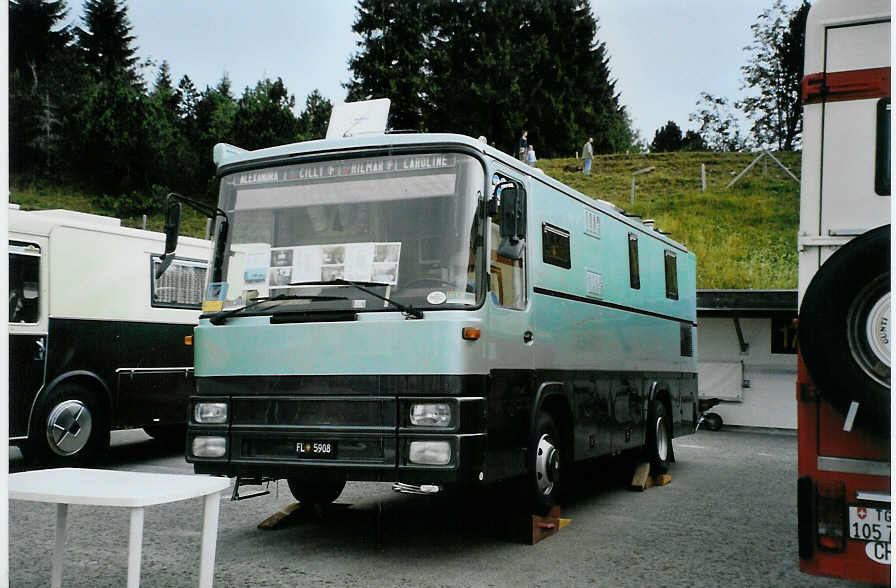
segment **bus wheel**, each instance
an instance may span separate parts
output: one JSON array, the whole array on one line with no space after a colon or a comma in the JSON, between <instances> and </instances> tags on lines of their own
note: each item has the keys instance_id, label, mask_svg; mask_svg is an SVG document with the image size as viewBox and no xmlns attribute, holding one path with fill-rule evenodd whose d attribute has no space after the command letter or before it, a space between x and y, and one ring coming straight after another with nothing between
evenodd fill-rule
<instances>
[{"instance_id":1,"label":"bus wheel","mask_svg":"<svg viewBox=\"0 0 896 588\"><path fill-rule=\"evenodd\" d=\"M339 480L311 482L303 478L293 477L289 477L287 480L290 491L295 499L299 502L305 504L329 504L336 500L343 490L346 484L345 479Z\"/></svg>"},{"instance_id":2,"label":"bus wheel","mask_svg":"<svg viewBox=\"0 0 896 588\"><path fill-rule=\"evenodd\" d=\"M167 426L151 426L143 427L143 431L149 436L158 441L167 447L183 447L186 442L186 433L187 427L184 425L171 425Z\"/></svg>"},{"instance_id":3,"label":"bus wheel","mask_svg":"<svg viewBox=\"0 0 896 588\"><path fill-rule=\"evenodd\" d=\"M671 461L672 451L671 441L672 437L664 403L658 400L653 400L648 411L647 450L652 473L657 474L662 474L667 472Z\"/></svg>"},{"instance_id":4,"label":"bus wheel","mask_svg":"<svg viewBox=\"0 0 896 588\"><path fill-rule=\"evenodd\" d=\"M721 429L723 424L723 420L721 416L716 413L709 412L703 415L705 424L707 429L711 431L717 431Z\"/></svg>"},{"instance_id":5,"label":"bus wheel","mask_svg":"<svg viewBox=\"0 0 896 588\"><path fill-rule=\"evenodd\" d=\"M556 425L550 415L546 413L540 413L536 422L535 430L530 447L531 456L530 465L530 490L533 497L533 504L539 513L545 513L559 503L562 492L561 477L561 468L565 466L564 453Z\"/></svg>"},{"instance_id":6,"label":"bus wheel","mask_svg":"<svg viewBox=\"0 0 896 588\"><path fill-rule=\"evenodd\" d=\"M821 266L804 294L799 317L800 351L812 378L824 398L841 413L847 414L853 402L859 403L855 424L886 435L890 427L890 347L889 343L890 299L890 225L885 225L857 237L839 249Z\"/></svg>"},{"instance_id":7,"label":"bus wheel","mask_svg":"<svg viewBox=\"0 0 896 588\"><path fill-rule=\"evenodd\" d=\"M77 464L90 463L103 453L109 442L109 430L100 403L93 392L75 383L62 383L40 402L29 437L27 457L36 464Z\"/></svg>"}]
</instances>

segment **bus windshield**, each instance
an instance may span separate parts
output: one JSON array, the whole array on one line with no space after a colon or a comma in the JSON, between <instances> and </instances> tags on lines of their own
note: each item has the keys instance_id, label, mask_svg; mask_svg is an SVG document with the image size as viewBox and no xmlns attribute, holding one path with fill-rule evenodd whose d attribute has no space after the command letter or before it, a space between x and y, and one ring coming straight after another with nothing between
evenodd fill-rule
<instances>
[{"instance_id":1,"label":"bus windshield","mask_svg":"<svg viewBox=\"0 0 896 588\"><path fill-rule=\"evenodd\" d=\"M477 278L481 272L482 221L477 213L484 183L482 162L470 156L457 153L427 153L355 158L286 165L232 173L222 177L219 203L230 219L224 258L213 261L221 266L221 281L208 284L205 310L236 309L258 298L277 298L274 302L254 306L241 314L341 310L359 311L396 310L381 297L414 308L468 308L477 306L484 294ZM356 282L379 296L346 285L343 281Z\"/></svg>"}]
</instances>

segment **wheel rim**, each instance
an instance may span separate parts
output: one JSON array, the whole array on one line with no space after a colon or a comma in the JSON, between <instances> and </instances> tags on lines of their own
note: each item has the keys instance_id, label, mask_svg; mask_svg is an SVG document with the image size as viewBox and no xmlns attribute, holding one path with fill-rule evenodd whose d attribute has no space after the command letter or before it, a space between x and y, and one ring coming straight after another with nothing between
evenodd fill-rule
<instances>
[{"instance_id":1,"label":"wheel rim","mask_svg":"<svg viewBox=\"0 0 896 588\"><path fill-rule=\"evenodd\" d=\"M92 429L92 418L88 407L81 401L72 399L63 402L54 407L47 419L46 437L51 450L59 456L68 456L78 453L87 445Z\"/></svg>"},{"instance_id":2,"label":"wheel rim","mask_svg":"<svg viewBox=\"0 0 896 588\"><path fill-rule=\"evenodd\" d=\"M871 284L856 297L847 316L847 331L850 351L857 365L872 379L886 388L890 388L890 338L889 331L890 309L890 293L888 289L888 275L886 280L880 279Z\"/></svg>"},{"instance_id":3,"label":"wheel rim","mask_svg":"<svg viewBox=\"0 0 896 588\"><path fill-rule=\"evenodd\" d=\"M554 490L555 486L559 483L560 469L560 454L559 450L553 443L549 435L545 434L539 440L536 451L536 460L535 465L536 481L539 492L545 496L549 496Z\"/></svg>"},{"instance_id":4,"label":"wheel rim","mask_svg":"<svg viewBox=\"0 0 896 588\"><path fill-rule=\"evenodd\" d=\"M656 452L658 459L662 462L666 462L668 455L668 436L664 420L661 416L656 419L655 437L656 441Z\"/></svg>"}]
</instances>

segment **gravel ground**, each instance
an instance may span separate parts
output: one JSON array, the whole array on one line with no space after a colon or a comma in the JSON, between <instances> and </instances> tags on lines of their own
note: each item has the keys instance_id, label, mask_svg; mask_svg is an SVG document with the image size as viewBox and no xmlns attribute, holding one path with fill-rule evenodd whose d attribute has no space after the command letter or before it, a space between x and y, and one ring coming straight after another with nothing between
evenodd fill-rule
<instances>
[{"instance_id":1,"label":"gravel ground","mask_svg":"<svg viewBox=\"0 0 896 588\"><path fill-rule=\"evenodd\" d=\"M563 513L572 522L557 534L531 546L514 539L507 527L517 521L517 492L511 485L474 496L410 496L393 493L389 484L350 483L335 505L323 511L304 513L280 529L261 531L257 524L293 501L284 481L268 495L234 503L222 495L215 573L216 586L683 586L857 586L861 584L804 575L798 569L796 525L796 438L792 435L736 431L702 432L675 440L676 464L671 468L672 483L638 493L626 489L631 469L616 460L591 464L577 473L577 489ZM63 586L123 586L126 580L128 515L124 509L70 506ZM201 498L146 509L142 566L142 587L195 586L198 580ZM46 586L49 582L55 520L55 505L10 501L10 587ZM166 473L192 473L189 463L139 432L116 433L107 468ZM9 450L10 472L24 468L16 449Z\"/></svg>"}]
</instances>

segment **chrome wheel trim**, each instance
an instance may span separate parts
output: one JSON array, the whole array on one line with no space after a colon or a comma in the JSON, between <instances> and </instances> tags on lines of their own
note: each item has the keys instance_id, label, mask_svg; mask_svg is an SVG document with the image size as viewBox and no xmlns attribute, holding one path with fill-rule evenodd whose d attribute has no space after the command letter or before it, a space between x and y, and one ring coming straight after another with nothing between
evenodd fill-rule
<instances>
[{"instance_id":1,"label":"chrome wheel trim","mask_svg":"<svg viewBox=\"0 0 896 588\"><path fill-rule=\"evenodd\" d=\"M890 350L889 335L890 301L889 282L879 279L864 289L856 298L852 304L847 315L847 336L850 353L858 366L873 380L886 388L890 388Z\"/></svg>"},{"instance_id":2,"label":"chrome wheel trim","mask_svg":"<svg viewBox=\"0 0 896 588\"><path fill-rule=\"evenodd\" d=\"M557 447L553 443L549 435L543 434L539 440L536 449L535 472L537 486L539 493L545 496L550 496L559 480L560 468L560 453Z\"/></svg>"},{"instance_id":3,"label":"chrome wheel trim","mask_svg":"<svg viewBox=\"0 0 896 588\"><path fill-rule=\"evenodd\" d=\"M655 430L656 452L658 459L662 462L666 462L668 457L668 434L663 417L657 417Z\"/></svg>"},{"instance_id":4,"label":"chrome wheel trim","mask_svg":"<svg viewBox=\"0 0 896 588\"><path fill-rule=\"evenodd\" d=\"M79 400L71 399L62 402L55 406L48 416L46 426L46 436L49 448L56 454L62 456L71 456L86 448L92 429L92 417L87 406Z\"/></svg>"}]
</instances>

